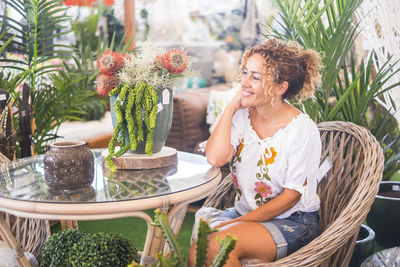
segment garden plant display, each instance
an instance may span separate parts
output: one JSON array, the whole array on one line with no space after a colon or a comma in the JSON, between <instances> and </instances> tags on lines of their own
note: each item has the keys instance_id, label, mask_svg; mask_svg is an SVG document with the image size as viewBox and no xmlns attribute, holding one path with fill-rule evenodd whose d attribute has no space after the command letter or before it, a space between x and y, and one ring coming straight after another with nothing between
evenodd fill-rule
<instances>
[{"instance_id":1,"label":"garden plant display","mask_svg":"<svg viewBox=\"0 0 400 267\"><path fill-rule=\"evenodd\" d=\"M97 63L100 73L97 78L97 92L102 95L111 96L118 96L112 108L114 110L117 120L112 137L109 143L108 150L109 153L106 159L107 166L114 171L116 170L115 166L112 161L113 156L117 157L122 155L130 149L135 151L139 142L145 142L145 153L149 155L153 154L153 135L159 103L158 94L166 89L170 91L173 86L182 78L190 74L189 62L189 58L184 51L176 49L168 52L161 48L155 46L150 43L145 43L143 47L135 50L126 55L122 55L116 52L107 51L99 57ZM116 146L117 140L121 148L116 152Z\"/></svg>"}]
</instances>

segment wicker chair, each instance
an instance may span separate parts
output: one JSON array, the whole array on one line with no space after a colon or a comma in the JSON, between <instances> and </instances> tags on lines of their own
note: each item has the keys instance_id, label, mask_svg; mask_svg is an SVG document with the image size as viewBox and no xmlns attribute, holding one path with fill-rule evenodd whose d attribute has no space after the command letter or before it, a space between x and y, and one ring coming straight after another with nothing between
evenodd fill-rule
<instances>
[{"instance_id":1,"label":"wicker chair","mask_svg":"<svg viewBox=\"0 0 400 267\"><path fill-rule=\"evenodd\" d=\"M7 213L2 213L0 216L4 214L5 222L13 234L13 235L18 243L16 248L18 249L19 245L21 245L23 250L31 253L38 259L40 258L42 246L47 239L50 234L49 225L48 221L46 220L35 219L18 217ZM0 153L0 164L9 162L9 159ZM21 251L17 251L19 256L22 257Z\"/></svg>"},{"instance_id":2,"label":"wicker chair","mask_svg":"<svg viewBox=\"0 0 400 267\"><path fill-rule=\"evenodd\" d=\"M351 258L360 227L364 221L378 191L383 172L384 160L381 147L372 134L364 128L348 122L325 122L318 124L321 136L322 146L322 153L321 162L328 157L334 165L319 184L318 191L321 201L320 209L322 234L303 248L288 256L272 263L262 263L247 265L248 266L347 266ZM215 194L211 195L203 205L206 206L224 209L232 206L235 195L229 174L220 184Z\"/></svg>"}]
</instances>

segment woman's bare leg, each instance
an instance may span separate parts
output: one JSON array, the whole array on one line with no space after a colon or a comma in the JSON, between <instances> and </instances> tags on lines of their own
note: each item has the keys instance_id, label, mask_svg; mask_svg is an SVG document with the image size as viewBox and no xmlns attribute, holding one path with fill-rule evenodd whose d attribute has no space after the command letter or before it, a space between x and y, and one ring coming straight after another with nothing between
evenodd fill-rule
<instances>
[{"instance_id":1,"label":"woman's bare leg","mask_svg":"<svg viewBox=\"0 0 400 267\"><path fill-rule=\"evenodd\" d=\"M271 235L266 228L258 223L252 222L241 222L228 225L222 228L218 232L214 233L209 236L209 243L207 259L207 266L211 265L212 261L219 249L219 245L216 239L217 235L221 239L228 235L235 236L239 239L238 240L234 249L229 256L226 266L232 267L241 266L240 258L254 258L267 261L272 261L275 259L276 251L276 245ZM194 266L195 260L195 244L192 244L189 253L189 267Z\"/></svg>"}]
</instances>

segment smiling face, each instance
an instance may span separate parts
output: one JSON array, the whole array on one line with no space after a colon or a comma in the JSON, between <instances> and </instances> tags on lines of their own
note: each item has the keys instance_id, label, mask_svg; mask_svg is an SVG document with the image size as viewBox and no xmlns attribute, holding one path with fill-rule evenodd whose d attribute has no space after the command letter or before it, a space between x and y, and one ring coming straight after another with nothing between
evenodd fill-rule
<instances>
[{"instance_id":1,"label":"smiling face","mask_svg":"<svg viewBox=\"0 0 400 267\"><path fill-rule=\"evenodd\" d=\"M271 103L272 95L264 92L268 91L272 94L274 86L272 80L268 79L269 75L265 75L265 61L263 57L259 54L254 54L247 58L246 64L243 66L242 72L241 79L240 79L243 91L241 101L241 105L245 107L254 107L263 105ZM271 90L268 89L271 88Z\"/></svg>"}]
</instances>

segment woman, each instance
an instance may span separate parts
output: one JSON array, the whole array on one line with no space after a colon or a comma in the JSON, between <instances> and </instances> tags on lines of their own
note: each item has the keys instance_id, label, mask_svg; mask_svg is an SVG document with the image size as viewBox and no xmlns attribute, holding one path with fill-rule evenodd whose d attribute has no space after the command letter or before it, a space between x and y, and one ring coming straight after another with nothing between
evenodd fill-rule
<instances>
[{"instance_id":1,"label":"woman","mask_svg":"<svg viewBox=\"0 0 400 267\"><path fill-rule=\"evenodd\" d=\"M284 100L295 98L299 100L312 96L320 81L321 62L318 53L312 50L305 50L295 43L286 43L271 39L263 44L253 47L244 54L240 71L241 89L226 107L216 128L206 144L206 156L210 164L220 167L229 162L236 191L235 207L227 210L216 220L219 231L210 235L207 259L209 265L219 248L216 237L224 238L228 234L236 236L238 241L225 266L241 266L240 259L254 258L266 261L274 261L292 253L308 243L319 235L319 199L316 193L317 183L315 174L320 162L321 146L319 133L316 124L307 116ZM189 266L193 266L195 261L195 247L193 243L189 255Z\"/></svg>"}]
</instances>

